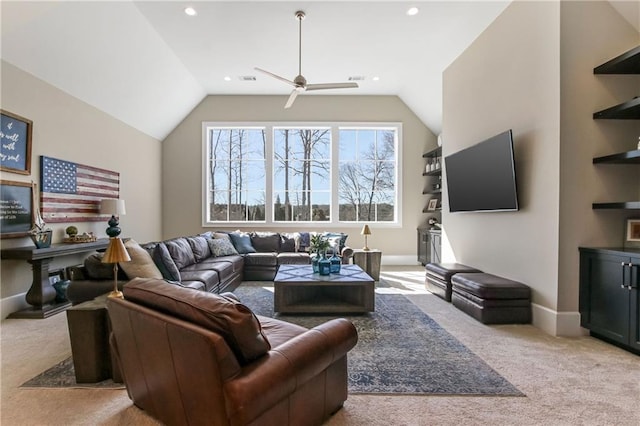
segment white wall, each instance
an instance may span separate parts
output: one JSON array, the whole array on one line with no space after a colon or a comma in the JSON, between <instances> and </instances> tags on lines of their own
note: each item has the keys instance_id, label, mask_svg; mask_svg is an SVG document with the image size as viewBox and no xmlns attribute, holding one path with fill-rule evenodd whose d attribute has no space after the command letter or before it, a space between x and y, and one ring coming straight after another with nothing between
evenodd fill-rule
<instances>
[{"instance_id":1,"label":"white wall","mask_svg":"<svg viewBox=\"0 0 640 426\"><path fill-rule=\"evenodd\" d=\"M29 182L39 182L40 177L39 156L44 155L119 172L121 197L126 201L127 214L121 217L122 235L142 241L158 239L161 233L161 195L160 186L161 142L144 134L2 60L1 65L1 108L29 119L33 121L31 176L2 172L1 177L6 180ZM25 307L22 294L28 290L31 282L31 267L24 261L2 260L0 294L3 300L2 318L15 310L17 301ZM94 232L97 236L106 238L106 223L84 222L75 224L81 232ZM1 247L32 246L31 240L26 238L0 240ZM54 261L52 269L80 263L82 257L68 256ZM54 230L53 242L60 242L64 236L64 229L73 223L47 225Z\"/></svg>"},{"instance_id":2,"label":"white wall","mask_svg":"<svg viewBox=\"0 0 640 426\"><path fill-rule=\"evenodd\" d=\"M578 308L578 245L620 246L625 212L593 212L591 202L637 198L638 171L629 166L607 169L591 165L593 156L633 149L626 141L638 136L637 123L595 122L591 113L631 98L639 89L630 78L593 77L593 67L638 44L638 33L606 2L513 2L471 46L444 73L444 155L450 154L509 128L513 129L519 196L522 210L512 213L448 213L445 207L443 215L448 257L491 273L520 281L532 287L534 324L553 335L580 335Z\"/></svg>"},{"instance_id":3,"label":"white wall","mask_svg":"<svg viewBox=\"0 0 640 426\"><path fill-rule=\"evenodd\" d=\"M163 237L193 234L209 230L201 227L202 192L201 171L202 121L238 121L243 122L262 121L338 121L399 122L403 123L403 167L401 171L403 188L402 229L384 229L371 226L373 234L369 238L369 247L382 249L384 262L411 262L417 265L416 242L416 228L427 219L421 212L426 201L425 196L421 195L424 184L421 174L424 167L423 152L436 146L435 137L402 101L397 96L328 96L304 95L297 98L294 108L283 110L287 96L207 96L163 142ZM359 234L361 227L339 228L350 235L346 244L355 247L363 247L364 238ZM293 228L269 228L276 231L285 230L292 232ZM321 227L310 231L323 231L329 227Z\"/></svg>"}]
</instances>

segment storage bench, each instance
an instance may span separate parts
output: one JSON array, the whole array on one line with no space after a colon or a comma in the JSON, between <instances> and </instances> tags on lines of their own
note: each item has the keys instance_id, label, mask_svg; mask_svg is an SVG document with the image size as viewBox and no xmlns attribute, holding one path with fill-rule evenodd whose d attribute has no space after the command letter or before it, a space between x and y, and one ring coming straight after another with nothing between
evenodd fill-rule
<instances>
[{"instance_id":1,"label":"storage bench","mask_svg":"<svg viewBox=\"0 0 640 426\"><path fill-rule=\"evenodd\" d=\"M452 302L454 306L481 322L485 324L531 323L531 301L530 288L522 283L486 273L459 273L452 276Z\"/></svg>"},{"instance_id":2,"label":"storage bench","mask_svg":"<svg viewBox=\"0 0 640 426\"><path fill-rule=\"evenodd\" d=\"M426 266L426 273L425 286L427 290L451 303L452 291L451 277L458 273L476 273L483 272L472 267L457 263L428 263Z\"/></svg>"}]
</instances>

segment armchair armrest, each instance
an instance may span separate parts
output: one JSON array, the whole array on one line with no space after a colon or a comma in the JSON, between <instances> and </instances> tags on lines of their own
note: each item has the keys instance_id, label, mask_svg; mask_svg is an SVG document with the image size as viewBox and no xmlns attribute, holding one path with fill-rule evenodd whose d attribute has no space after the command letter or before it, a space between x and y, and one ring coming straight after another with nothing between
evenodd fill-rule
<instances>
[{"instance_id":1,"label":"armchair armrest","mask_svg":"<svg viewBox=\"0 0 640 426\"><path fill-rule=\"evenodd\" d=\"M228 416L238 416L241 420L249 422L303 385L312 378L328 368L331 364L345 356L357 344L357 332L351 321L342 318L329 321L305 332L269 351L267 355L244 367L242 373L226 382L224 386L227 400ZM243 412L231 412L240 408Z\"/></svg>"},{"instance_id":2,"label":"armchair armrest","mask_svg":"<svg viewBox=\"0 0 640 426\"><path fill-rule=\"evenodd\" d=\"M344 264L348 264L350 259L353 255L354 250L351 247L345 246L341 252L340 254L342 259L342 263Z\"/></svg>"}]
</instances>

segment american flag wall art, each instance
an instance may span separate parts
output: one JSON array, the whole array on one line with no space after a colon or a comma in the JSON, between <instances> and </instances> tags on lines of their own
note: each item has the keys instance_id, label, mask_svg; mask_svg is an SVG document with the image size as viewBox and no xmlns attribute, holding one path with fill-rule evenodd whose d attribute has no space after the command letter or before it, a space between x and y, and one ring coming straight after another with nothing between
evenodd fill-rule
<instances>
[{"instance_id":1,"label":"american flag wall art","mask_svg":"<svg viewBox=\"0 0 640 426\"><path fill-rule=\"evenodd\" d=\"M44 156L41 156L41 210L44 221L50 223L100 221L106 221L111 216L105 215L100 215L100 201L105 198L119 198L119 173L107 170Z\"/></svg>"}]
</instances>

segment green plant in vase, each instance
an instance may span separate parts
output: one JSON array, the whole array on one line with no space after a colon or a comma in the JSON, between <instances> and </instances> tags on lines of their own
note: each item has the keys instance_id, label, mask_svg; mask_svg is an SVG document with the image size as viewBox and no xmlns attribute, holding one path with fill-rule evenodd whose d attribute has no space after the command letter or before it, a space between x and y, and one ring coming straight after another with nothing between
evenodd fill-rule
<instances>
[{"instance_id":1,"label":"green plant in vase","mask_svg":"<svg viewBox=\"0 0 640 426\"><path fill-rule=\"evenodd\" d=\"M313 272L315 273L319 272L319 262L322 258L326 258L326 251L329 249L330 245L327 239L324 238L320 235L313 235L310 240L310 253L315 254L312 259Z\"/></svg>"}]
</instances>

